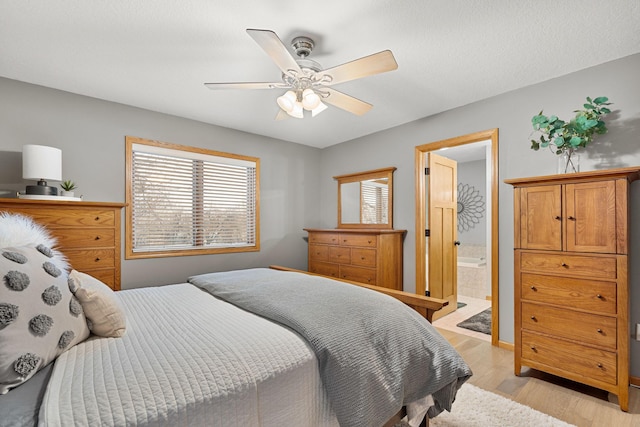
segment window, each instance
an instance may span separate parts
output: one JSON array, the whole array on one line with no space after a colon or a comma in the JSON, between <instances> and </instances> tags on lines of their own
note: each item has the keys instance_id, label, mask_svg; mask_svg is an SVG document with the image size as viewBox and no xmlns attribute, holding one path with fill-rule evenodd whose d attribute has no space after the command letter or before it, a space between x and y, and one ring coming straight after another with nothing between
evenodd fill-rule
<instances>
[{"instance_id":1,"label":"window","mask_svg":"<svg viewBox=\"0 0 640 427\"><path fill-rule=\"evenodd\" d=\"M361 205L362 209L361 214L361 223L366 224L384 224L388 223L387 213L388 211L388 186L386 181L370 180L365 181L361 181Z\"/></svg>"},{"instance_id":2,"label":"window","mask_svg":"<svg viewBox=\"0 0 640 427\"><path fill-rule=\"evenodd\" d=\"M126 192L127 206L125 255L127 259L254 251L259 251L259 158L230 154L131 137L126 137L126 161L127 177Z\"/></svg>"}]
</instances>

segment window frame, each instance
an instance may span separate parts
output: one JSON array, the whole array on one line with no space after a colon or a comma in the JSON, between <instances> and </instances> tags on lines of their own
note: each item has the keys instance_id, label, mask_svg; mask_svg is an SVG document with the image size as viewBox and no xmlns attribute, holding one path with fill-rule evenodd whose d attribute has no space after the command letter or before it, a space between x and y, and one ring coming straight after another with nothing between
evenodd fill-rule
<instances>
[{"instance_id":1,"label":"window frame","mask_svg":"<svg viewBox=\"0 0 640 427\"><path fill-rule=\"evenodd\" d=\"M229 253L255 252L260 250L260 158L216 151L202 148L187 146L130 136L126 136L125 141L126 148L125 165L126 170L125 195L126 199L125 218L125 259L141 259L200 255ZM256 168L255 185L255 202L254 211L255 241L253 245L241 246L192 248L188 249L183 248L171 250L134 251L133 240L133 161L134 145L144 145L186 152L232 159L253 162Z\"/></svg>"}]
</instances>

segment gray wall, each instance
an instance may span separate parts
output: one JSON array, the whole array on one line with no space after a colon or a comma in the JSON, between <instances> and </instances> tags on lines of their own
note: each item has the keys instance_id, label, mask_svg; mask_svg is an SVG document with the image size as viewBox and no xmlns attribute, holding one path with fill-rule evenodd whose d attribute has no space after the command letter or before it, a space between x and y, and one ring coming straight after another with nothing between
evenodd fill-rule
<instances>
[{"instance_id":1,"label":"gray wall","mask_svg":"<svg viewBox=\"0 0 640 427\"><path fill-rule=\"evenodd\" d=\"M319 199L308 196L319 193L319 149L246 133L56 90L0 78L0 190L23 191L28 182L22 180L21 151L24 144L48 145L62 149L64 179L71 179L79 184L76 195L82 194L87 201L125 202L125 135L134 136L232 153L259 157L261 161L261 248L259 252L122 261L122 289L153 285L182 282L191 274L278 264L306 270L307 256L304 227L318 221Z\"/></svg>"},{"instance_id":2,"label":"gray wall","mask_svg":"<svg viewBox=\"0 0 640 427\"><path fill-rule=\"evenodd\" d=\"M410 291L415 290L415 240L414 147L431 142L499 127L499 262L500 340L513 343L513 199L511 186L501 183L504 179L556 173L556 156L548 151L535 152L530 149L531 117L541 110L568 119L573 116L573 110L581 108L585 97L609 96L614 112L606 117L609 132L586 149L581 157L581 171L640 165L640 84L637 77L640 73L640 53L631 56L478 102L322 150L321 173L322 216L317 226L335 227L337 187L331 176L383 167L397 166L394 176L394 228L408 230L404 243L404 289ZM640 182L635 182L631 192L631 243L630 254L631 324L640 323ZM640 342L631 340L631 375L640 376Z\"/></svg>"},{"instance_id":3,"label":"gray wall","mask_svg":"<svg viewBox=\"0 0 640 427\"><path fill-rule=\"evenodd\" d=\"M486 162L484 159L476 161L458 163L457 173L458 183L467 185L473 188L482 199L484 206L484 210L478 219L479 223L470 223L474 225L467 230L458 231L458 239L461 243L459 250L459 256L462 249L465 245L476 245L485 246L487 239L487 226L486 209L487 205L486 188L486 182L487 178L486 171Z\"/></svg>"}]
</instances>

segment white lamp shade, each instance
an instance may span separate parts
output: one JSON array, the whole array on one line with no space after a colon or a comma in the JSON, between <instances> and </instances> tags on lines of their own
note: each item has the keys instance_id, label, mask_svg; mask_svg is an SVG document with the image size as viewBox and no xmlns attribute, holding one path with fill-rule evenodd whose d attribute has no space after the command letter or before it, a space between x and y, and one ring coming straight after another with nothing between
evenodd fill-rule
<instances>
[{"instance_id":1,"label":"white lamp shade","mask_svg":"<svg viewBox=\"0 0 640 427\"><path fill-rule=\"evenodd\" d=\"M302 118L304 117L303 112L303 107L301 102L295 102L291 111L287 113L293 117L298 118Z\"/></svg>"},{"instance_id":2,"label":"white lamp shade","mask_svg":"<svg viewBox=\"0 0 640 427\"><path fill-rule=\"evenodd\" d=\"M328 108L327 105L321 102L319 102L317 107L312 110L312 117L314 117L322 112Z\"/></svg>"},{"instance_id":3,"label":"white lamp shade","mask_svg":"<svg viewBox=\"0 0 640 427\"><path fill-rule=\"evenodd\" d=\"M285 112L290 113L293 111L296 100L296 96L295 92L291 91L287 91L285 94L277 98L277 103Z\"/></svg>"},{"instance_id":4,"label":"white lamp shade","mask_svg":"<svg viewBox=\"0 0 640 427\"><path fill-rule=\"evenodd\" d=\"M312 110L316 108L321 102L320 97L311 89L304 89L302 96L302 103L304 108L308 110Z\"/></svg>"},{"instance_id":5,"label":"white lamp shade","mask_svg":"<svg viewBox=\"0 0 640 427\"><path fill-rule=\"evenodd\" d=\"M62 152L59 148L37 145L24 145L22 152L23 178L30 180L45 180L62 181Z\"/></svg>"}]
</instances>

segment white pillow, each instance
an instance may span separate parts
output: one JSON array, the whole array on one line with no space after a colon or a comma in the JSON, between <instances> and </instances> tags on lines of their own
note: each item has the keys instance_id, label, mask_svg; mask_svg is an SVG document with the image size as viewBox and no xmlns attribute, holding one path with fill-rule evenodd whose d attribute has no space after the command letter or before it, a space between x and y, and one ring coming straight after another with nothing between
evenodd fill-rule
<instances>
[{"instance_id":1,"label":"white pillow","mask_svg":"<svg viewBox=\"0 0 640 427\"><path fill-rule=\"evenodd\" d=\"M0 250L0 393L4 394L10 389L26 381L60 354L88 337L89 333L86 320L79 302L69 289L67 272L57 267L56 254L43 244L37 246L5 247Z\"/></svg>"},{"instance_id":2,"label":"white pillow","mask_svg":"<svg viewBox=\"0 0 640 427\"><path fill-rule=\"evenodd\" d=\"M31 246L35 247L41 244L50 249L55 256L51 260L59 269L69 272L69 266L65 256L53 248L57 245L57 241L44 226L37 223L30 217L21 214L5 212L0 212L0 248Z\"/></svg>"},{"instance_id":3,"label":"white pillow","mask_svg":"<svg viewBox=\"0 0 640 427\"><path fill-rule=\"evenodd\" d=\"M69 275L69 283L71 290L80 302L86 317L89 328L95 335L106 337L119 337L123 336L126 330L126 318L123 310L113 290L105 284L97 279L87 274L73 270Z\"/></svg>"}]
</instances>

